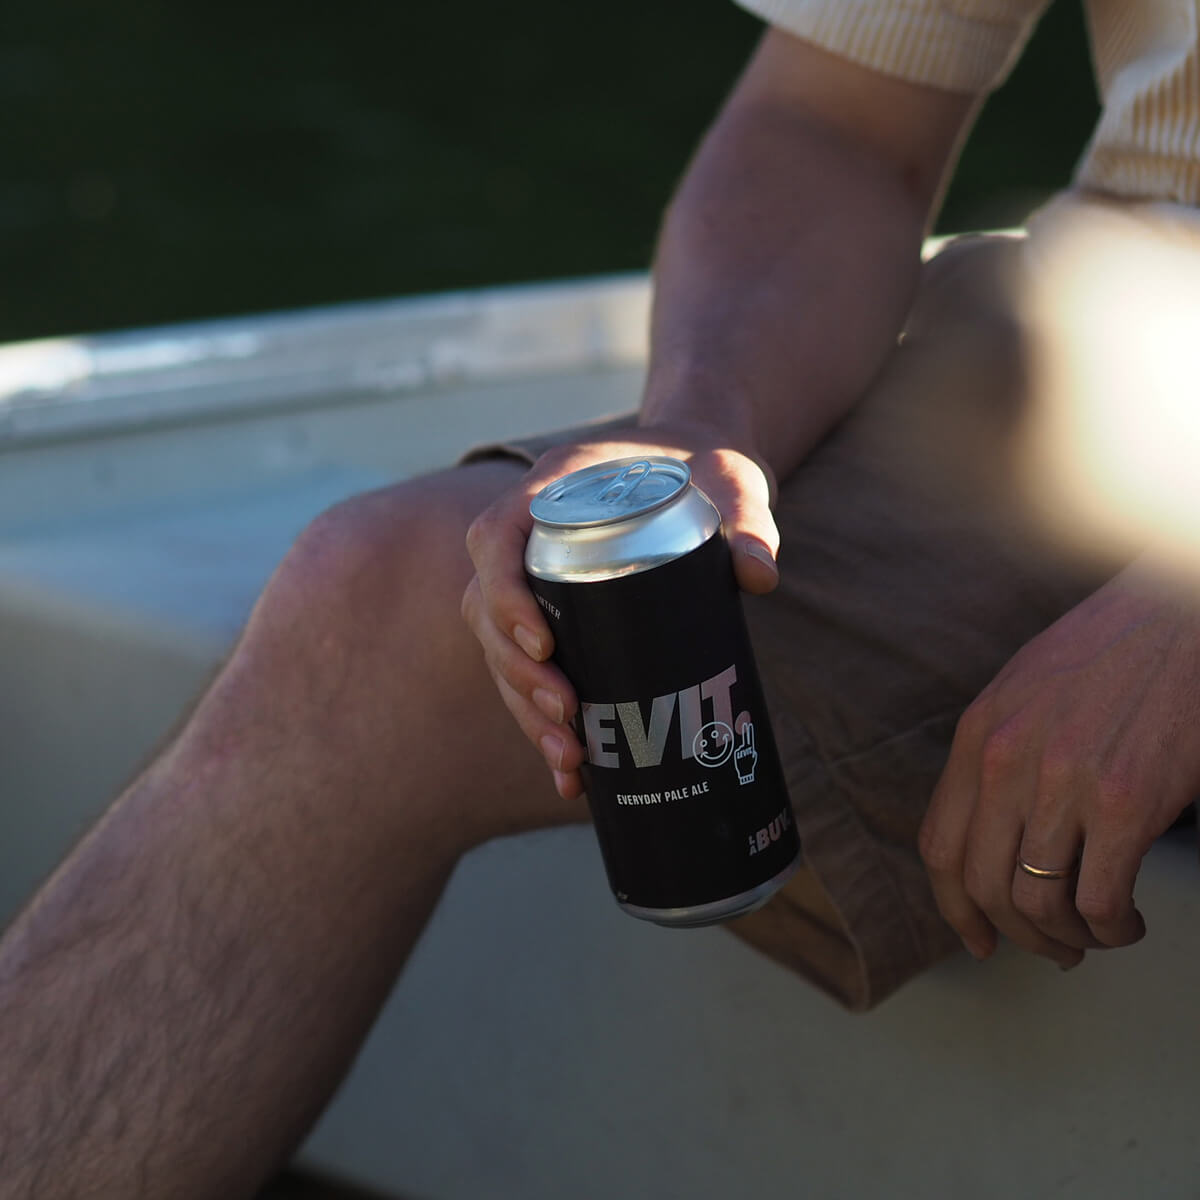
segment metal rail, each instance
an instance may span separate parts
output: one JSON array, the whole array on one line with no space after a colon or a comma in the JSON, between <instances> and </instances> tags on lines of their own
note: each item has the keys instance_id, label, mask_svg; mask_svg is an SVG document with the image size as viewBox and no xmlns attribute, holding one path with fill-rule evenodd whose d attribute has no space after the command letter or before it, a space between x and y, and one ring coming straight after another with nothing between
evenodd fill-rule
<instances>
[{"instance_id":1,"label":"metal rail","mask_svg":"<svg viewBox=\"0 0 1200 1200\"><path fill-rule=\"evenodd\" d=\"M633 275L343 305L286 313L217 320L98 335L56 338L0 346L0 451L29 443L159 425L197 422L346 401L384 400L461 385L548 373L637 365L645 360L650 286L645 276Z\"/></svg>"}]
</instances>

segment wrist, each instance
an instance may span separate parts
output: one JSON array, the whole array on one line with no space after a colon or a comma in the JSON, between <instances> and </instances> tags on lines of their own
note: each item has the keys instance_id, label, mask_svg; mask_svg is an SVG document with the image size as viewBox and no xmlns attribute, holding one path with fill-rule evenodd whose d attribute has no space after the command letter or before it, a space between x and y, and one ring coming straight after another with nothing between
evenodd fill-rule
<instances>
[{"instance_id":1,"label":"wrist","mask_svg":"<svg viewBox=\"0 0 1200 1200\"><path fill-rule=\"evenodd\" d=\"M650 413L644 410L639 414L638 425L668 445L676 444L716 456L732 454L753 463L759 469L767 483L769 504L773 507L777 494L777 475L773 465L758 449L752 436L735 421L727 422L718 417L714 419L703 413L687 412L677 415L670 413Z\"/></svg>"},{"instance_id":2,"label":"wrist","mask_svg":"<svg viewBox=\"0 0 1200 1200\"><path fill-rule=\"evenodd\" d=\"M692 431L713 444L735 449L755 458L761 458L760 443L750 391L736 380L732 372L719 370L709 365L651 362L638 420L639 427Z\"/></svg>"},{"instance_id":3,"label":"wrist","mask_svg":"<svg viewBox=\"0 0 1200 1200\"><path fill-rule=\"evenodd\" d=\"M690 424L726 431L744 441L753 441L753 407L750 389L734 370L709 362L699 362L674 355L653 355L649 368L641 408L640 422L645 425Z\"/></svg>"}]
</instances>

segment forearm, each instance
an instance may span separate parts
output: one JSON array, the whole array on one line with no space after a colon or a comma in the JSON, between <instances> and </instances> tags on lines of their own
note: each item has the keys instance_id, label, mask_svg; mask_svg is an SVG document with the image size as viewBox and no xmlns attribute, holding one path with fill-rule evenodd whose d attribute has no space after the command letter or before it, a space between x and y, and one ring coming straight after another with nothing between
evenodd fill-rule
<instances>
[{"instance_id":1,"label":"forearm","mask_svg":"<svg viewBox=\"0 0 1200 1200\"><path fill-rule=\"evenodd\" d=\"M791 40L765 46L702 145L667 215L656 257L651 363L643 414L645 422L691 419L723 427L740 446L748 446L782 475L854 404L897 341L918 278L921 242L944 174L972 105L970 99L908 87L829 59ZM833 97L814 106L809 95ZM839 101L837 85L852 99Z\"/></svg>"},{"instance_id":2,"label":"forearm","mask_svg":"<svg viewBox=\"0 0 1200 1200\"><path fill-rule=\"evenodd\" d=\"M692 418L721 426L763 457L778 476L788 471L859 396L895 342L915 286L924 216L884 170L823 130L790 118L745 112L719 126L692 169L667 217L656 262L651 364L643 419ZM786 143L789 160L781 163L779 149Z\"/></svg>"}]
</instances>

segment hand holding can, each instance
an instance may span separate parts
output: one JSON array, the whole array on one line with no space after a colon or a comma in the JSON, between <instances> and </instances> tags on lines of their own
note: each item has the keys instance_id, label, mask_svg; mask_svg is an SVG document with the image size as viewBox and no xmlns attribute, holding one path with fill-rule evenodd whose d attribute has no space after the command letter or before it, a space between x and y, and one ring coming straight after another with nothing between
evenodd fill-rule
<instances>
[{"instance_id":1,"label":"hand holding can","mask_svg":"<svg viewBox=\"0 0 1200 1200\"><path fill-rule=\"evenodd\" d=\"M771 487L769 468L749 450L738 450L725 432L696 422L638 427L604 426L595 436L553 446L540 457L523 480L503 494L473 522L467 544L477 572L463 595L463 616L480 643L499 695L526 737L542 755L564 800L582 796L584 786L578 770L584 747L570 724L578 706L573 688L552 661L554 635L546 615L531 595L523 565L526 542L533 525L528 504L545 484L585 466L626 456L665 455L686 461L698 483L720 511L739 586L747 592L767 592L778 582L773 555L779 541L770 508Z\"/></svg>"},{"instance_id":2,"label":"hand holding can","mask_svg":"<svg viewBox=\"0 0 1200 1200\"><path fill-rule=\"evenodd\" d=\"M691 481L686 464L660 455L592 465L547 485L530 504L534 525L524 558L534 595L552 622L556 661L579 695L578 730L588 750L584 773L589 801L613 890L620 905L630 914L672 926L706 924L744 913L765 902L798 864L799 846L718 511Z\"/></svg>"}]
</instances>

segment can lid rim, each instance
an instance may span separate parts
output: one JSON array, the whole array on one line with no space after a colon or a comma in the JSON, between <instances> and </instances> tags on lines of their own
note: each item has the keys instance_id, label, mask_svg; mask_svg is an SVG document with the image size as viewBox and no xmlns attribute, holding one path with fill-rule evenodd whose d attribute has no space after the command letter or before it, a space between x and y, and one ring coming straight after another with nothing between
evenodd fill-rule
<instances>
[{"instance_id":1,"label":"can lid rim","mask_svg":"<svg viewBox=\"0 0 1200 1200\"><path fill-rule=\"evenodd\" d=\"M545 527L561 529L582 529L617 524L643 516L674 502L686 489L691 481L690 466L681 460L662 455L643 455L592 464L554 480L539 491L530 502L529 511L535 522ZM580 489L588 483L610 480L608 486L601 489L596 499L614 502L632 495L640 483L652 474L673 476L676 486L667 493L639 506L620 509L599 516L584 518L565 518L560 514L549 512L549 506L563 502L570 491ZM639 474L633 474L640 465L647 468ZM604 495L617 489L611 497Z\"/></svg>"}]
</instances>

